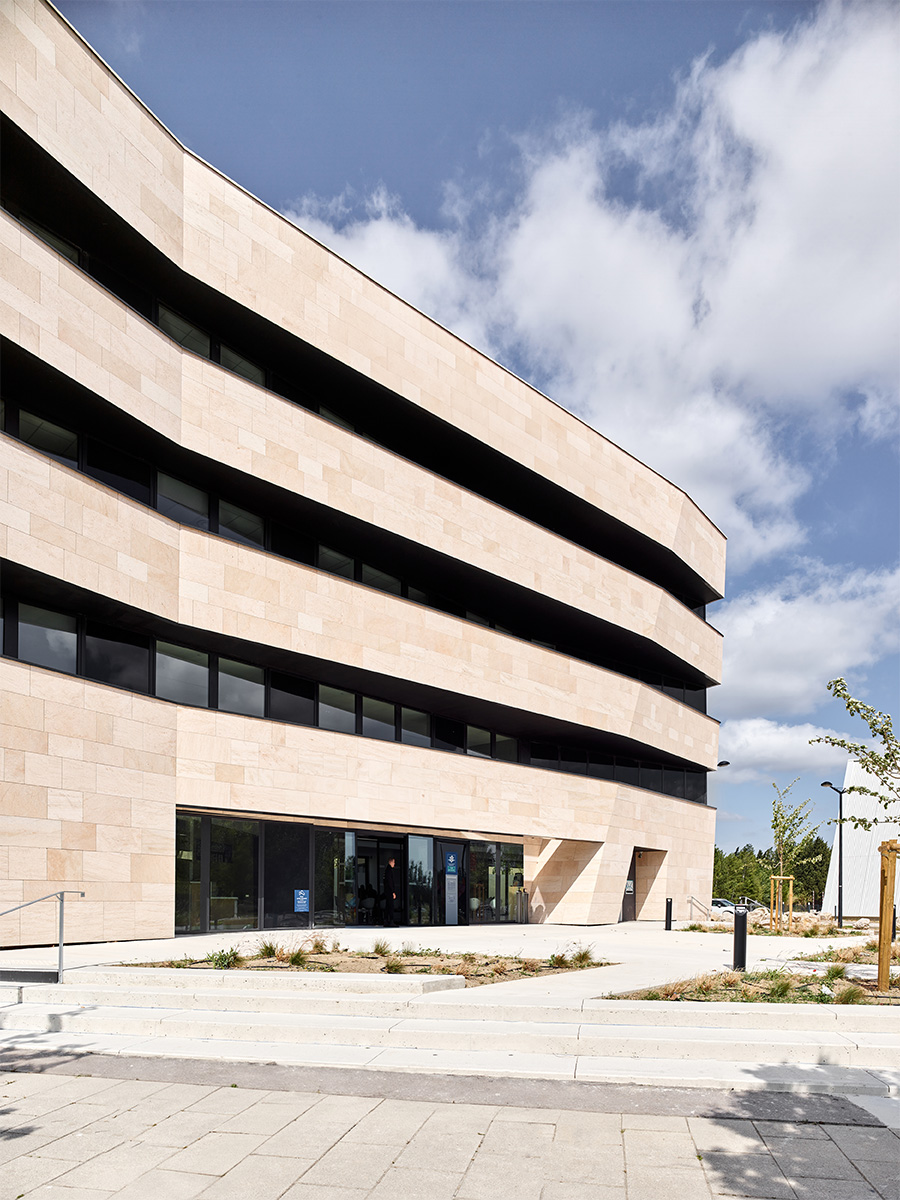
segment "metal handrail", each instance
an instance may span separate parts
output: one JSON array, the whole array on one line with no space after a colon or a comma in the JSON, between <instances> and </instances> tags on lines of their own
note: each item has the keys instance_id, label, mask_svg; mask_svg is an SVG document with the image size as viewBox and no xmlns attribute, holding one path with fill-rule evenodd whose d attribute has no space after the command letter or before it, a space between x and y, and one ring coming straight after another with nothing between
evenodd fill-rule
<instances>
[{"instance_id":1,"label":"metal handrail","mask_svg":"<svg viewBox=\"0 0 900 1200\"><path fill-rule=\"evenodd\" d=\"M690 914L690 918L693 919L694 914L693 910L695 905L701 910L701 912L708 920L711 919L711 909L691 895L689 896Z\"/></svg>"},{"instance_id":2,"label":"metal handrail","mask_svg":"<svg viewBox=\"0 0 900 1200\"><path fill-rule=\"evenodd\" d=\"M73 894L83 898L86 893L73 889L67 889L58 891L19 905L0 913L0 918L37 903L53 898L58 899L59 903L59 928L58 951L58 982L63 983L64 920L64 898L66 894Z\"/></svg>"}]
</instances>

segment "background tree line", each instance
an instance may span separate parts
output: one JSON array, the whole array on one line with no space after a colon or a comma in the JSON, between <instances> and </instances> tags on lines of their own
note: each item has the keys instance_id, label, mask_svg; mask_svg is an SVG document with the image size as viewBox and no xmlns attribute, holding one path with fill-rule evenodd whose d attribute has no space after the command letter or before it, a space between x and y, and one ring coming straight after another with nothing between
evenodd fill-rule
<instances>
[{"instance_id":1,"label":"background tree line","mask_svg":"<svg viewBox=\"0 0 900 1200\"><path fill-rule=\"evenodd\" d=\"M775 847L758 851L748 844L728 854L717 846L714 852L713 896L736 901L740 896L755 899L768 906L770 901L770 875L779 873L779 857ZM793 867L795 903L808 904L820 909L832 850L822 837L815 835L804 841L798 863Z\"/></svg>"}]
</instances>

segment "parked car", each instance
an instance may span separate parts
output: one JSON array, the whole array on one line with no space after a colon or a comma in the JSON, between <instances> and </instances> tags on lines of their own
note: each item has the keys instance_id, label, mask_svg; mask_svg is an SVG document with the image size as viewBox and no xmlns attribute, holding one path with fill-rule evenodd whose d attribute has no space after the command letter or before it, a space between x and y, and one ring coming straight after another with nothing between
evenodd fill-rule
<instances>
[{"instance_id":1,"label":"parked car","mask_svg":"<svg viewBox=\"0 0 900 1200\"><path fill-rule=\"evenodd\" d=\"M724 898L713 898L711 901L711 909L729 910L733 911L735 907L734 903Z\"/></svg>"},{"instance_id":2,"label":"parked car","mask_svg":"<svg viewBox=\"0 0 900 1200\"><path fill-rule=\"evenodd\" d=\"M739 899L739 903L746 907L749 912L756 912L765 916L769 916L769 908L760 902L751 898L744 897Z\"/></svg>"}]
</instances>

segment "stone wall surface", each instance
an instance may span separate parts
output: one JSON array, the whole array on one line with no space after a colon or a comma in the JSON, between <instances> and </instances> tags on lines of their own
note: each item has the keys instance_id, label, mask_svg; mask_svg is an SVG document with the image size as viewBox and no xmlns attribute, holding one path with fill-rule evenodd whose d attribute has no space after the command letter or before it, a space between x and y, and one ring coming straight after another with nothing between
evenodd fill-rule
<instances>
[{"instance_id":1,"label":"stone wall surface","mask_svg":"<svg viewBox=\"0 0 900 1200\"><path fill-rule=\"evenodd\" d=\"M4 659L0 661L2 788L0 795L0 906L6 908L63 887L85 890L86 897L71 904L66 927L72 941L171 936L174 910L174 819L176 806L214 812L345 822L359 828L377 825L526 840L526 872L535 918L580 924L616 920L633 847L654 847L666 856L668 895L698 894L710 872L713 809L609 782L205 710L188 708ZM54 940L55 907L47 903L0 920L0 938L6 945ZM538 868L534 846L560 847Z\"/></svg>"},{"instance_id":2,"label":"stone wall surface","mask_svg":"<svg viewBox=\"0 0 900 1200\"><path fill-rule=\"evenodd\" d=\"M5 250L7 269L0 285L0 333L180 446L334 510L374 524L493 575L497 575L652 640L716 681L721 677L721 637L715 629L658 586L221 368L184 350L7 215L0 212L0 250Z\"/></svg>"},{"instance_id":3,"label":"stone wall surface","mask_svg":"<svg viewBox=\"0 0 900 1200\"><path fill-rule=\"evenodd\" d=\"M0 103L11 119L155 246L186 271L343 362L671 548L720 594L724 583L723 536L684 493L546 398L362 274L183 148L74 34L59 15L39 0L2 0L0 7Z\"/></svg>"}]
</instances>

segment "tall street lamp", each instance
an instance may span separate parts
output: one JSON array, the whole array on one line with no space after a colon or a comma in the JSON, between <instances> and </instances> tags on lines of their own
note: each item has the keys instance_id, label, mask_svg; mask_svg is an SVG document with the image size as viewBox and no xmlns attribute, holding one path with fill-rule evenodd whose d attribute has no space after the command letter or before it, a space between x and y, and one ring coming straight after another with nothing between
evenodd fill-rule
<instances>
[{"instance_id":1,"label":"tall street lamp","mask_svg":"<svg viewBox=\"0 0 900 1200\"><path fill-rule=\"evenodd\" d=\"M838 929L843 927L843 831L843 796L846 790L836 787L829 781L825 781L820 786L829 788L839 795L838 842L838 894L837 919Z\"/></svg>"}]
</instances>

